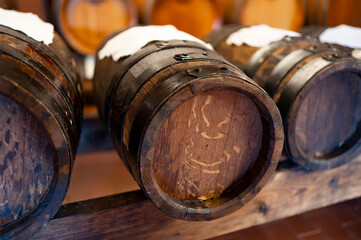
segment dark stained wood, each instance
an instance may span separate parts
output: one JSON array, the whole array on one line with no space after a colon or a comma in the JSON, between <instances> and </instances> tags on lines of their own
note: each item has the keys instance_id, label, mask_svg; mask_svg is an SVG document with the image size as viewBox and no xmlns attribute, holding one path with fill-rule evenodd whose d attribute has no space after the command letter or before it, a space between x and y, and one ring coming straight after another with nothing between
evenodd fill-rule
<instances>
[{"instance_id":1,"label":"dark stained wood","mask_svg":"<svg viewBox=\"0 0 361 240\"><path fill-rule=\"evenodd\" d=\"M262 187L273 171L281 153L282 135L281 124L277 110L267 94L235 67L227 62L213 51L206 49L198 43L178 40L166 42L153 42L131 56L114 63L109 57L102 60L97 60L95 75L95 94L100 113L110 129L115 146L117 150L135 179L155 205L170 216L186 220L208 220L221 217L234 211L250 200Z\"/></svg>"},{"instance_id":2,"label":"dark stained wood","mask_svg":"<svg viewBox=\"0 0 361 240\"><path fill-rule=\"evenodd\" d=\"M302 35L307 36L308 36L319 39L320 35L329 27L323 26L308 26L304 27L299 31ZM359 49L355 49L344 46L337 44L332 44L333 46L334 47L342 50L349 53L354 57L358 59L361 59L361 50Z\"/></svg>"},{"instance_id":3,"label":"dark stained wood","mask_svg":"<svg viewBox=\"0 0 361 240\"><path fill-rule=\"evenodd\" d=\"M351 26L361 27L361 14L360 16L361 8L361 2L358 0L306 0L306 13L307 23L310 25L335 26L342 24L353 25Z\"/></svg>"},{"instance_id":4,"label":"dark stained wood","mask_svg":"<svg viewBox=\"0 0 361 240\"><path fill-rule=\"evenodd\" d=\"M154 158L154 171L157 182L164 191L176 198L188 200L204 200L217 197L223 192L239 182L256 159L262 143L262 123L256 106L248 97L231 90L211 90L196 95L193 99L189 99L175 110L162 126L157 137L155 148L157 149Z\"/></svg>"},{"instance_id":5,"label":"dark stained wood","mask_svg":"<svg viewBox=\"0 0 361 240\"><path fill-rule=\"evenodd\" d=\"M361 117L358 110L360 90L359 83L360 77L360 61L351 57L352 49L332 44L321 43L316 39L309 36L292 38L288 37L270 44L255 51L250 50L245 46L228 46L225 42L227 38L233 31L237 31L237 26L229 26L211 34L206 38L221 54L225 51L225 57L233 63L243 68L250 77L269 93L280 109L284 122L286 141L286 148L289 158L309 170L322 170L338 166L352 160L358 153L360 148L359 137L359 124ZM250 58L248 53L236 54L241 51L254 53ZM314 32L319 33L318 28ZM230 53L233 49L236 53Z\"/></svg>"},{"instance_id":6,"label":"dark stained wood","mask_svg":"<svg viewBox=\"0 0 361 240\"><path fill-rule=\"evenodd\" d=\"M0 183L0 226L5 225L22 217L35 208L48 189L52 180L54 172L54 158L47 134L40 122L35 119L28 111L7 97L0 95L0 122L2 123L0 127L0 136L4 137L0 141ZM38 138L33 138L33 136L38 136ZM29 160L24 162L23 159Z\"/></svg>"},{"instance_id":7,"label":"dark stained wood","mask_svg":"<svg viewBox=\"0 0 361 240\"><path fill-rule=\"evenodd\" d=\"M306 172L296 168L277 171L270 181L254 199L241 209L234 213L221 219L208 222L187 222L170 218L156 209L152 204L143 197L140 191L113 196L106 199L106 205L103 198L65 206L58 212L57 217L50 222L34 239L82 239L86 238L107 239L205 239L230 233L256 225L291 216L304 212L361 196L361 158L357 156L357 159L339 168L328 170L322 173L316 172ZM133 204L127 203L120 203L121 199L131 199L133 195L137 196ZM109 202L114 204L108 205Z\"/></svg>"},{"instance_id":8,"label":"dark stained wood","mask_svg":"<svg viewBox=\"0 0 361 240\"><path fill-rule=\"evenodd\" d=\"M0 133L1 144L0 159L0 176L1 180L0 197L0 233L1 239L15 238L26 239L46 224L52 216L54 216L64 198L69 182L70 173L78 143L82 111L81 88L69 50L57 48L66 48L59 37L55 36L52 44L48 46L36 41L22 33L0 25L0 97L0 104L2 111Z\"/></svg>"}]
</instances>

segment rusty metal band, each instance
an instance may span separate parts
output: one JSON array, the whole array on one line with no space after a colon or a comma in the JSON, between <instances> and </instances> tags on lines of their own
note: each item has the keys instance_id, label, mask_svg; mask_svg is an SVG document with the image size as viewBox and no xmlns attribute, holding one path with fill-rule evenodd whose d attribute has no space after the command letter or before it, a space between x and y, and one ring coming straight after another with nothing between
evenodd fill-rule
<instances>
[{"instance_id":1,"label":"rusty metal band","mask_svg":"<svg viewBox=\"0 0 361 240\"><path fill-rule=\"evenodd\" d=\"M256 51L250 59L245 69L245 73L251 78L253 78L259 68L268 57L275 51L282 46L286 44L287 43L283 41L279 41L272 44L263 47Z\"/></svg>"},{"instance_id":2,"label":"rusty metal band","mask_svg":"<svg viewBox=\"0 0 361 240\"><path fill-rule=\"evenodd\" d=\"M308 51L302 50L304 49L299 49L289 54L280 61L275 67L272 71L264 86L263 87L266 92L272 97L273 97L279 85L283 79L291 69L301 61L306 58L312 55L312 53Z\"/></svg>"},{"instance_id":3,"label":"rusty metal band","mask_svg":"<svg viewBox=\"0 0 361 240\"><path fill-rule=\"evenodd\" d=\"M287 124L287 117L289 110L298 94L307 83L309 81L320 71L331 64L331 62L321 57L315 59L308 63L299 70L288 82L283 90L277 103L277 105L284 120L284 124ZM285 128L286 130L286 125Z\"/></svg>"}]
</instances>

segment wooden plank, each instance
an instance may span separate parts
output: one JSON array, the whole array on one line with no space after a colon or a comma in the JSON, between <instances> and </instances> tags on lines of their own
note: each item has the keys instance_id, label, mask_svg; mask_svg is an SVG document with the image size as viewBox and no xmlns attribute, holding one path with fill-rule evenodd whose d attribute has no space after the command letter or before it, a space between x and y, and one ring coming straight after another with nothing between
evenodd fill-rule
<instances>
[{"instance_id":1,"label":"wooden plank","mask_svg":"<svg viewBox=\"0 0 361 240\"><path fill-rule=\"evenodd\" d=\"M102 238L125 239L205 239L226 234L256 225L298 214L304 212L361 196L361 156L353 161L341 167L323 172L305 172L296 168L279 170L261 192L248 204L238 211L226 217L208 222L189 222L173 219L160 212L150 201L145 199L139 191L114 196L104 199L99 199L63 206L56 217L33 238L38 239L98 239Z\"/></svg>"}]
</instances>

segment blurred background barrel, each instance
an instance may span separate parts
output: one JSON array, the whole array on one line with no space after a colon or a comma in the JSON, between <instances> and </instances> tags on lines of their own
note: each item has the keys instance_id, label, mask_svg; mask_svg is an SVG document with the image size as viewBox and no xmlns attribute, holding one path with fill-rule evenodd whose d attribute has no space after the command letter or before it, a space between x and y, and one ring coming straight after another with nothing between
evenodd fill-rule
<instances>
[{"instance_id":1,"label":"blurred background barrel","mask_svg":"<svg viewBox=\"0 0 361 240\"><path fill-rule=\"evenodd\" d=\"M65 39L74 50L83 55L91 55L95 53L100 44L107 36L113 32L135 24L136 22L136 16L135 7L131 0L80 0L53 0L52 11L53 9L53 22L57 28L57 30Z\"/></svg>"},{"instance_id":2,"label":"blurred background barrel","mask_svg":"<svg viewBox=\"0 0 361 240\"><path fill-rule=\"evenodd\" d=\"M220 13L217 9L217 6L213 0L136 0L141 18L142 22L147 25L151 24L156 25L165 25L169 24L173 25L179 29L199 38L203 38L207 34L213 29L221 26L222 22Z\"/></svg>"},{"instance_id":3,"label":"blurred background barrel","mask_svg":"<svg viewBox=\"0 0 361 240\"><path fill-rule=\"evenodd\" d=\"M79 138L82 111L81 94L81 87L72 57L61 39L55 34L52 41L49 45L39 42L19 31L0 25L0 124L0 235L6 238L27 239L53 217L61 205L68 187L72 165L74 160Z\"/></svg>"},{"instance_id":4,"label":"blurred background barrel","mask_svg":"<svg viewBox=\"0 0 361 240\"><path fill-rule=\"evenodd\" d=\"M354 27L346 25L340 25L335 27L317 26L307 26L303 28L299 31L302 35L317 38L319 41L327 43L332 43L335 47L343 50L350 53L355 58L361 59L361 44L359 40L361 37L361 28Z\"/></svg>"},{"instance_id":5,"label":"blurred background barrel","mask_svg":"<svg viewBox=\"0 0 361 240\"><path fill-rule=\"evenodd\" d=\"M353 159L360 153L361 146L360 141L361 130L360 126L361 116L359 105L361 101L361 61L351 57L350 53L332 45L318 42L316 39L299 37L286 37L279 41L274 42L260 48L252 48L249 54L242 59L242 52L247 51L248 46L230 46L225 43L227 38L222 35L224 40L218 41L219 35L215 34L208 37L217 43L214 48L222 54L225 48L225 58L237 65L241 64L247 74L269 93L279 108L284 122L286 150L290 159L309 170L322 170L336 167Z\"/></svg>"},{"instance_id":6,"label":"blurred background barrel","mask_svg":"<svg viewBox=\"0 0 361 240\"><path fill-rule=\"evenodd\" d=\"M342 24L346 24L358 27L361 27L361 0L306 0L307 18L307 23L310 25L336 26Z\"/></svg>"},{"instance_id":7,"label":"blurred background barrel","mask_svg":"<svg viewBox=\"0 0 361 240\"><path fill-rule=\"evenodd\" d=\"M305 15L304 0L217 0L220 11L223 11L224 21L229 24L242 24L247 25L266 24L275 27L296 31L304 25L305 19Z\"/></svg>"},{"instance_id":8,"label":"blurred background barrel","mask_svg":"<svg viewBox=\"0 0 361 240\"><path fill-rule=\"evenodd\" d=\"M153 41L130 56L116 57L103 54L103 48L99 51L95 74L95 98L101 115L107 123L117 150L135 179L151 200L160 210L173 217L186 220L210 220L224 216L241 207L259 192L276 167L282 150L283 140L282 124L278 110L270 97L256 84L235 67L203 44L187 40L170 40L168 41ZM115 42L121 39L126 42L134 42L138 40L128 38L133 33L135 38L143 38L139 34L145 31L143 26L125 31L104 42L104 49L112 49L117 53L119 49L128 49L125 45ZM163 27L148 30L157 36L163 35L157 31ZM175 36L173 31L169 36Z\"/></svg>"}]
</instances>

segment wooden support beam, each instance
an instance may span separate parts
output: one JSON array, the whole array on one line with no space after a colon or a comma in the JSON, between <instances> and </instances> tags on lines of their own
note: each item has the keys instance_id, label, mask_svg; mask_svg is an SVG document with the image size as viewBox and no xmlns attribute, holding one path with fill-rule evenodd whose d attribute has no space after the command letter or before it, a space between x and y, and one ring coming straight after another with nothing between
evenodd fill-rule
<instances>
[{"instance_id":1,"label":"wooden support beam","mask_svg":"<svg viewBox=\"0 0 361 240\"><path fill-rule=\"evenodd\" d=\"M60 209L56 217L33 238L38 239L97 239L101 238L124 239L205 239L226 234L256 225L287 217L361 196L361 156L347 164L338 168L322 172L305 172L297 168L285 169L278 170L263 190L250 202L240 210L230 215L220 219L208 222L189 222L173 219L160 212L150 201L146 199L141 191L136 191L93 200L65 205Z\"/></svg>"}]
</instances>

